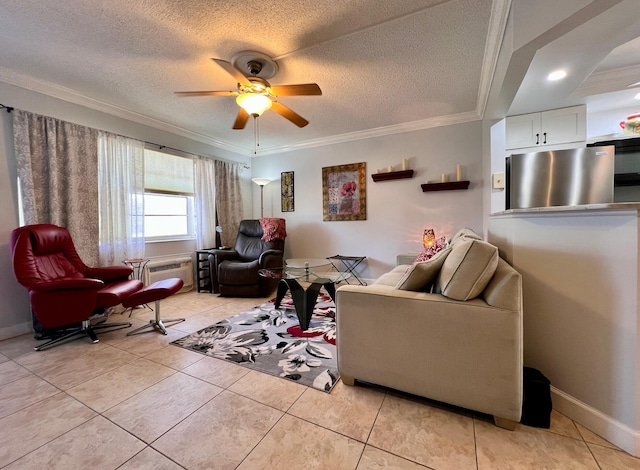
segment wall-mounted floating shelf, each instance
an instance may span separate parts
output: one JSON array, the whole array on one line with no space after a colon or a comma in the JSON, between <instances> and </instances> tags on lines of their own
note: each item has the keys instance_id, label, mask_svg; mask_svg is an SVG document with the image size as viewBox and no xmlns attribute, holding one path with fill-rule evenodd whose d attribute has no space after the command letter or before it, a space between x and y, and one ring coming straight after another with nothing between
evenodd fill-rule
<instances>
[{"instance_id":1,"label":"wall-mounted floating shelf","mask_svg":"<svg viewBox=\"0 0 640 470\"><path fill-rule=\"evenodd\" d=\"M420 184L423 192L433 191L456 190L465 190L469 188L470 181L454 181L456 182L434 183L430 183Z\"/></svg>"},{"instance_id":2,"label":"wall-mounted floating shelf","mask_svg":"<svg viewBox=\"0 0 640 470\"><path fill-rule=\"evenodd\" d=\"M400 170L402 171L397 171L382 173L375 173L371 175L374 182L384 181L391 180L399 179L412 178L413 176L414 170Z\"/></svg>"}]
</instances>

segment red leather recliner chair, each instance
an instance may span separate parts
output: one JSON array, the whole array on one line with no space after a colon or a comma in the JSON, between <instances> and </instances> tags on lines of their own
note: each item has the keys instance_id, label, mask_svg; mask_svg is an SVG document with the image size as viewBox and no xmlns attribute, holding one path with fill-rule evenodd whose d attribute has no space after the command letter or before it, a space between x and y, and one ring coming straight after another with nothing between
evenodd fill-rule
<instances>
[{"instance_id":1,"label":"red leather recliner chair","mask_svg":"<svg viewBox=\"0 0 640 470\"><path fill-rule=\"evenodd\" d=\"M90 318L94 312L120 304L127 297L142 288L142 281L129 279L132 269L126 266L89 267L84 264L77 253L67 228L49 224L38 224L20 227L11 233L11 253L14 272L17 281L28 289L32 311L41 325L48 329L67 329L64 334L34 349L42 350L78 335L86 334L95 343L99 342L94 330L105 328L129 327L132 323L109 323L91 326Z\"/></svg>"}]
</instances>

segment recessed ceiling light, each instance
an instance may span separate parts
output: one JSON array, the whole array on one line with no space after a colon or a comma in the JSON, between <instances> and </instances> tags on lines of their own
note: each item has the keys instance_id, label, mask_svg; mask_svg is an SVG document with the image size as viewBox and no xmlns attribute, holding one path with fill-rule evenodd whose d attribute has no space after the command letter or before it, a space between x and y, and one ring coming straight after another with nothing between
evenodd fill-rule
<instances>
[{"instance_id":1,"label":"recessed ceiling light","mask_svg":"<svg viewBox=\"0 0 640 470\"><path fill-rule=\"evenodd\" d=\"M640 100L640 93L636 94L633 99Z\"/></svg>"},{"instance_id":2,"label":"recessed ceiling light","mask_svg":"<svg viewBox=\"0 0 640 470\"><path fill-rule=\"evenodd\" d=\"M566 77L567 73L563 70L558 70L553 72L552 72L547 76L548 80L553 81L560 80Z\"/></svg>"}]
</instances>

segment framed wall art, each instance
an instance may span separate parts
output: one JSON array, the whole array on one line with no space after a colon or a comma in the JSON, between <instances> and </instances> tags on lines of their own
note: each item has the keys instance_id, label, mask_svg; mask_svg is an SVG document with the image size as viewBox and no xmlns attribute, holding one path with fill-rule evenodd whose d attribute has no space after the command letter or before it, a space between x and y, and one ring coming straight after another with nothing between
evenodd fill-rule
<instances>
[{"instance_id":1,"label":"framed wall art","mask_svg":"<svg viewBox=\"0 0 640 470\"><path fill-rule=\"evenodd\" d=\"M322 168L323 198L323 221L339 221L366 220L366 163L362 162Z\"/></svg>"},{"instance_id":2,"label":"framed wall art","mask_svg":"<svg viewBox=\"0 0 640 470\"><path fill-rule=\"evenodd\" d=\"M281 172L281 212L291 212L295 211L294 188L294 174L293 170L288 172Z\"/></svg>"}]
</instances>

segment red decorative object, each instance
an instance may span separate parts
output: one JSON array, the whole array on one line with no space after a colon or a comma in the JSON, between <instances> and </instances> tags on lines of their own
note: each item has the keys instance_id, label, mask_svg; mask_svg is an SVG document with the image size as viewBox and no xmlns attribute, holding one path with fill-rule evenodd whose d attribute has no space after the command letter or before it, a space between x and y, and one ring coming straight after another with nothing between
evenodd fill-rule
<instances>
[{"instance_id":1,"label":"red decorative object","mask_svg":"<svg viewBox=\"0 0 640 470\"><path fill-rule=\"evenodd\" d=\"M356 190L356 182L354 181L350 181L344 183L341 190L341 196L344 197L350 197L354 195Z\"/></svg>"},{"instance_id":2,"label":"red decorative object","mask_svg":"<svg viewBox=\"0 0 640 470\"><path fill-rule=\"evenodd\" d=\"M268 242L275 240L285 240L286 236L286 223L285 219L281 218L261 218L259 219L263 232L262 239Z\"/></svg>"},{"instance_id":3,"label":"red decorative object","mask_svg":"<svg viewBox=\"0 0 640 470\"><path fill-rule=\"evenodd\" d=\"M414 261L414 263L417 262L427 261L431 258L437 253L447 247L447 242L446 237L441 237L436 239L435 239L434 243L423 250Z\"/></svg>"}]
</instances>

